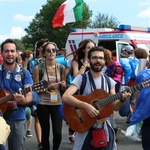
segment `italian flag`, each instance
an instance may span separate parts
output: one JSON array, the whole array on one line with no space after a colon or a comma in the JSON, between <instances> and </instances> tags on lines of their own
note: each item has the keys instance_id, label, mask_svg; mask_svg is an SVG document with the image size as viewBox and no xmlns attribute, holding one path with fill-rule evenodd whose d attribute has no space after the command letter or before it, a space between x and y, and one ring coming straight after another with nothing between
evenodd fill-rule
<instances>
[{"instance_id":1,"label":"italian flag","mask_svg":"<svg viewBox=\"0 0 150 150\"><path fill-rule=\"evenodd\" d=\"M84 10L84 4L83 0L66 0L58 9L52 21L52 24L53 28L65 26L66 23L75 22L81 20L83 16Z\"/></svg>"}]
</instances>

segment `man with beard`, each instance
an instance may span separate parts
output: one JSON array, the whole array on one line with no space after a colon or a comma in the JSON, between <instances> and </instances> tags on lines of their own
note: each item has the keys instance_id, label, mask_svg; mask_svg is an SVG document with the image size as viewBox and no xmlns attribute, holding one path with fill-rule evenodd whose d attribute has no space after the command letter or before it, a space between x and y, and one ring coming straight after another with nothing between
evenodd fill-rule
<instances>
[{"instance_id":1,"label":"man with beard","mask_svg":"<svg viewBox=\"0 0 150 150\"><path fill-rule=\"evenodd\" d=\"M6 39L1 45L1 54L3 57L4 61L0 66L0 87L5 94L6 90L10 92L11 97L6 97L6 99L13 103L9 103L12 107L13 109L8 111L3 112L4 114L4 118L10 127L11 132L8 138L8 145L6 145L6 150L24 150L24 145L26 128L26 124L25 107L26 104L31 102L32 100L32 91L31 93L30 87L33 83L31 76L28 70L24 69L25 76L23 81L21 81L21 76L20 72L21 68L19 66L16 62L16 58L18 57L18 52L16 42L10 39ZM19 90L24 88L28 89L28 93L24 94L26 95L19 94ZM5 110L4 107L7 108L8 103L6 101L5 106L3 103L3 108L0 104L0 109ZM1 92L1 96L4 95Z\"/></svg>"},{"instance_id":2,"label":"man with beard","mask_svg":"<svg viewBox=\"0 0 150 150\"><path fill-rule=\"evenodd\" d=\"M88 55L89 62L90 66L90 70L85 73L87 77L87 79L83 93L84 97L90 94L97 89L102 89L104 90L111 95L115 95L115 86L116 82L110 78L109 77L110 85L110 93L106 77L103 75L102 70L105 64L105 53L104 48L100 47L94 47L89 50ZM91 129L99 129L103 128L105 132L105 135L100 135L100 137L105 136L107 145L103 146L104 147L99 147L99 150L116 150L117 148L115 141L115 136L113 128L111 127L110 118L108 117L105 119L107 120L102 123L100 123L96 121L93 125L88 131L82 132L77 132L76 135L73 150L93 150L95 149L92 143L93 132L91 132ZM73 96L78 90L80 91L82 80L82 75L78 75L73 81L72 85L66 90L63 96L63 101L67 104L76 108L83 109L86 111L86 112L91 118L99 116L99 110L98 110L92 105L87 102L83 102L83 101L78 99ZM127 92L125 92L121 94L120 100L117 100L113 102L113 106L116 111L120 109L127 98L129 98L131 94Z\"/></svg>"}]
</instances>

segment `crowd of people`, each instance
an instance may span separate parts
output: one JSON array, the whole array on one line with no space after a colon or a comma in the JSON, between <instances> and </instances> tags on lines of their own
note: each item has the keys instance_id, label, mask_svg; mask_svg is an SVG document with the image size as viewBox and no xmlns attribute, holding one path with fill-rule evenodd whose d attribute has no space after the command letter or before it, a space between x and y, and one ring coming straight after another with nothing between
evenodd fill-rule
<instances>
[{"instance_id":1,"label":"crowd of people","mask_svg":"<svg viewBox=\"0 0 150 150\"><path fill-rule=\"evenodd\" d=\"M80 42L76 51L68 55L65 48L59 49L56 43L51 42L47 39L41 39L35 43L35 51L33 52L29 50L21 51L17 49L17 44L11 39L6 39L1 45L0 70L0 88L4 91L9 91L12 96L9 100L10 103L6 102L0 107L4 117L0 117L0 150L24 150L25 136L31 139L32 135L31 126L34 117L34 126L37 139L38 150L50 150L50 146L54 150L58 150L62 140L62 128L63 118L68 125L68 138L73 144L73 150L92 150L96 149L103 150L117 150L117 133L120 131L118 126L115 121L116 112L118 111L121 116L126 116L128 124L136 124L139 120L144 122L141 129L142 139L142 145L144 150L150 149L150 144L149 139L150 133L149 124L150 116L147 112L137 120L138 111L142 108L141 103L142 103L141 99L148 100L143 98L144 93L149 94L147 89L145 88L140 91L131 92L129 87L144 81L150 77L149 63L148 54L146 50L142 48L134 48L133 45L128 45L122 49L119 62L116 59L116 51L111 52L111 51L101 46L96 46L95 42L90 39L86 39ZM71 107L74 107L79 114L81 109L90 119L96 118L95 122L88 129L83 132L77 131L75 127L70 125L68 116L61 117L60 107L66 104ZM83 101L74 96L75 95L90 96L92 101L92 94L97 92L95 91L99 90L100 94L98 95L101 99L101 92L109 97L116 95L115 100L111 104L112 112L108 114L105 118L101 118L100 114L99 105L95 103L92 105L87 101ZM40 100L37 105L27 105L31 104L33 97L32 90L31 90L35 83L39 83L45 80L48 84L47 89L37 93ZM68 84L68 74L72 77L72 81ZM2 132L6 134L5 138L1 139L2 135ZM70 59L67 59L70 55L74 56ZM147 104L146 111L150 110ZM53 136L50 137L51 128ZM50 144L50 140L52 140L52 147ZM84 89L83 86L83 77L84 79ZM24 76L22 79L22 73L23 72ZM120 92L122 88L125 89L121 92ZM58 60L62 57L61 61ZM3 128L1 128L3 123Z\"/></svg>"}]
</instances>

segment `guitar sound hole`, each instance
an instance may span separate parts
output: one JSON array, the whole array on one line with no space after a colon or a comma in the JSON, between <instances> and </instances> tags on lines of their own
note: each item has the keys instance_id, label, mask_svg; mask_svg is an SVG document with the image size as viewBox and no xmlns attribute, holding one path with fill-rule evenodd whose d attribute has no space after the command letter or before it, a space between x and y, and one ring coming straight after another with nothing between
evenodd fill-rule
<instances>
[{"instance_id":1,"label":"guitar sound hole","mask_svg":"<svg viewBox=\"0 0 150 150\"><path fill-rule=\"evenodd\" d=\"M96 101L92 103L92 107L93 105L98 111L98 106L96 102Z\"/></svg>"}]
</instances>

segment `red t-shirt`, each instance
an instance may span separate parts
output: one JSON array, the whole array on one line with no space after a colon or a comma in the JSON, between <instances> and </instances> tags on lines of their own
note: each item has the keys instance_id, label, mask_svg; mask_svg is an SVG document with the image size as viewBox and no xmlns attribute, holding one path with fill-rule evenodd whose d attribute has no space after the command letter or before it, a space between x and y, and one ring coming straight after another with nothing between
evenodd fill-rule
<instances>
[{"instance_id":1,"label":"red t-shirt","mask_svg":"<svg viewBox=\"0 0 150 150\"><path fill-rule=\"evenodd\" d=\"M4 57L0 56L0 64L2 64L3 60L3 58Z\"/></svg>"}]
</instances>

